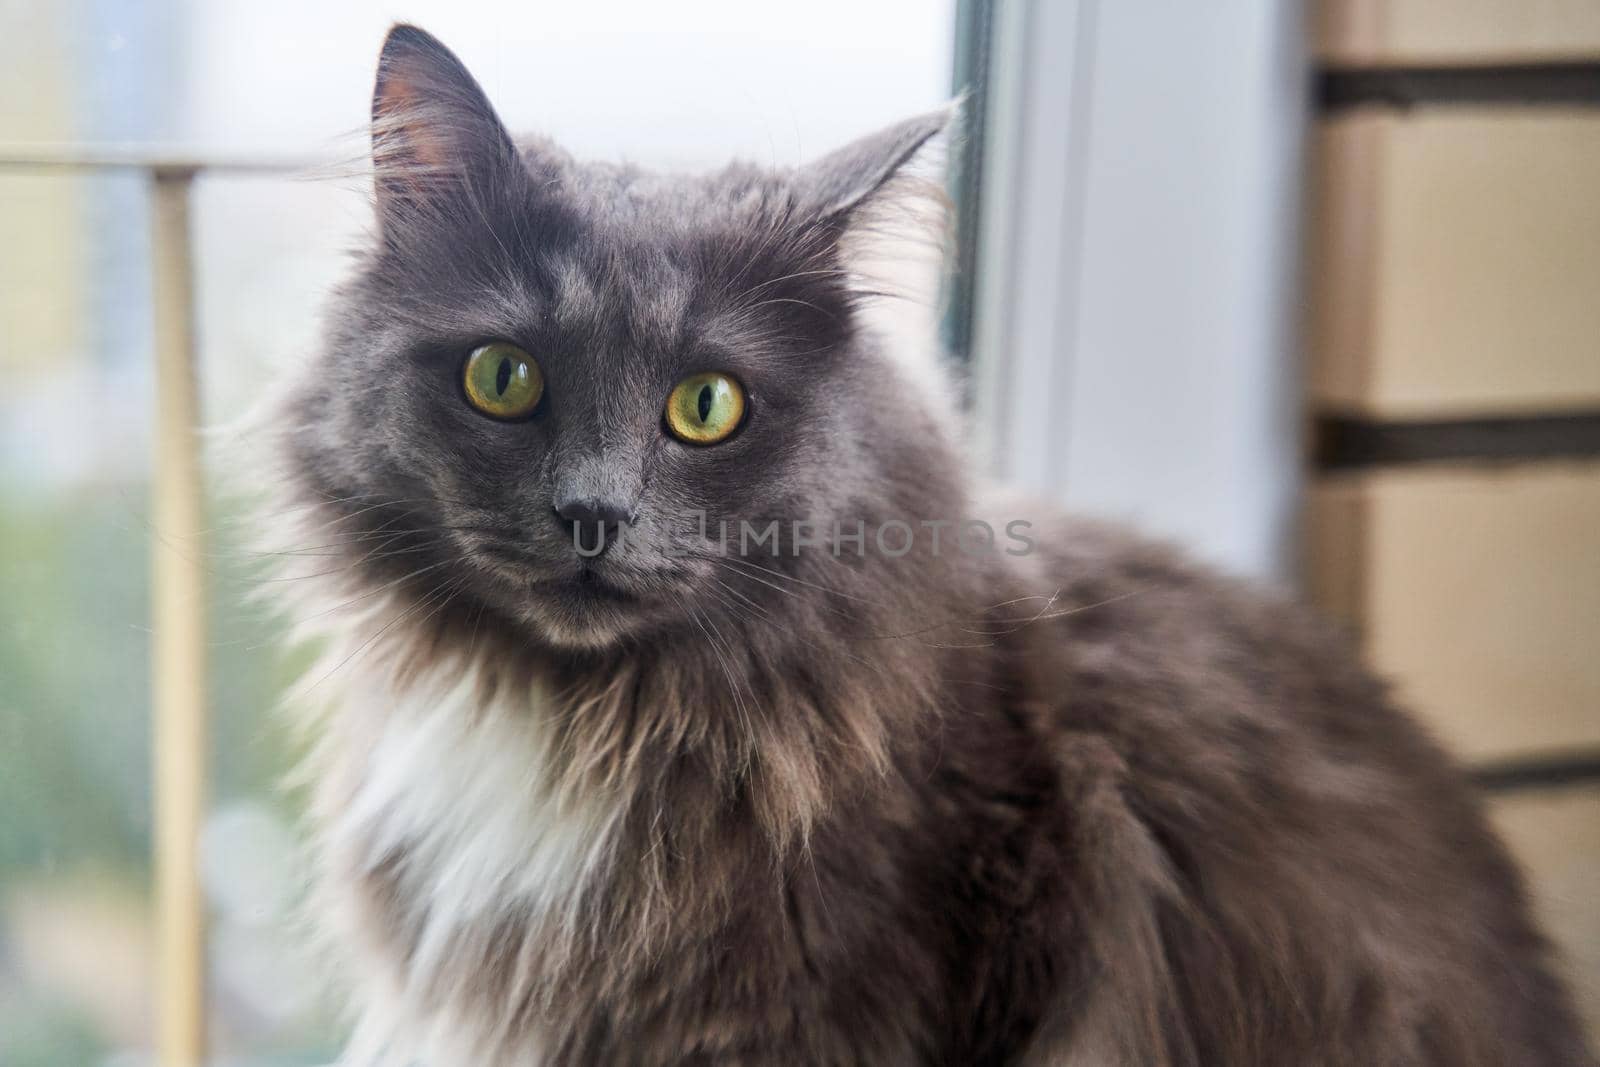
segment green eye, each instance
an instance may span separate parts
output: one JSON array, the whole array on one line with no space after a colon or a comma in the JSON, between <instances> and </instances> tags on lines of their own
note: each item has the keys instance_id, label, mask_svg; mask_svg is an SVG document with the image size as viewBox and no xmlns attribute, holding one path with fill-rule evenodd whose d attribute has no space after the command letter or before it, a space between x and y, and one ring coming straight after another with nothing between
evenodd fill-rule
<instances>
[{"instance_id":1,"label":"green eye","mask_svg":"<svg viewBox=\"0 0 1600 1067\"><path fill-rule=\"evenodd\" d=\"M530 414L538 405L544 389L543 376L538 366L526 352L507 342L491 342L472 351L467 358L464 370L464 386L467 397L472 406L485 414L498 419L516 419Z\"/></svg>"},{"instance_id":2,"label":"green eye","mask_svg":"<svg viewBox=\"0 0 1600 1067\"><path fill-rule=\"evenodd\" d=\"M739 384L730 377L719 373L709 372L694 375L681 381L668 396L665 414L666 423L673 434L683 441L693 444L712 444L726 439L741 423L745 410L745 395Z\"/></svg>"}]
</instances>

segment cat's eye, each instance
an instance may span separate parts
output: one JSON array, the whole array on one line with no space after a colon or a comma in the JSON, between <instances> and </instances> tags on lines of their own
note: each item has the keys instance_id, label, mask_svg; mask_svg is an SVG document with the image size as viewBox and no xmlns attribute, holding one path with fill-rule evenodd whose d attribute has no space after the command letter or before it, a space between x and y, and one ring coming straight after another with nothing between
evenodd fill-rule
<instances>
[{"instance_id":1,"label":"cat's eye","mask_svg":"<svg viewBox=\"0 0 1600 1067\"><path fill-rule=\"evenodd\" d=\"M715 371L690 376L677 384L668 396L665 414L666 425L675 436L688 443L703 445L717 443L729 437L739 426L745 414L746 401L743 389L733 378Z\"/></svg>"},{"instance_id":2,"label":"cat's eye","mask_svg":"<svg viewBox=\"0 0 1600 1067\"><path fill-rule=\"evenodd\" d=\"M485 414L498 419L517 419L531 414L538 405L544 390L544 380L538 365L526 352L507 342L491 342L475 349L468 355L464 369L464 390L471 405Z\"/></svg>"}]
</instances>

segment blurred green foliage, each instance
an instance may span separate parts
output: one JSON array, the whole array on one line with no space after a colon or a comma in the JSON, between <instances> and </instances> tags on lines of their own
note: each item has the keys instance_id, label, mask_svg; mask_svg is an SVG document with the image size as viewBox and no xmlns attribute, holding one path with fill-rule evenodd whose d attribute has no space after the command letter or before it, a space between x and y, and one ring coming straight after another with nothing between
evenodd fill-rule
<instances>
[{"instance_id":1,"label":"blurred green foliage","mask_svg":"<svg viewBox=\"0 0 1600 1067\"><path fill-rule=\"evenodd\" d=\"M7 903L24 887L33 892L92 880L98 886L128 887L131 915L148 914L151 789L149 577L154 538L147 521L148 487L136 484L39 492L0 492L0 1065L17 1066L99 1063L113 1048L102 1021L68 989L41 986L6 940ZM295 819L295 800L279 784L296 757L276 702L303 662L282 652L280 627L251 598L252 561L239 545L248 538L247 519L224 512L213 517L205 546L161 543L160 551L199 552L207 563L210 608L209 685L212 713L211 797L214 805L248 797ZM327 1054L326 1033L274 1035L263 1050L302 1063Z\"/></svg>"},{"instance_id":2,"label":"blurred green foliage","mask_svg":"<svg viewBox=\"0 0 1600 1067\"><path fill-rule=\"evenodd\" d=\"M149 707L147 539L129 527L136 519L127 494L83 491L73 495L0 509L0 690L0 811L0 885L25 872L74 866L83 861L144 868L149 848Z\"/></svg>"}]
</instances>

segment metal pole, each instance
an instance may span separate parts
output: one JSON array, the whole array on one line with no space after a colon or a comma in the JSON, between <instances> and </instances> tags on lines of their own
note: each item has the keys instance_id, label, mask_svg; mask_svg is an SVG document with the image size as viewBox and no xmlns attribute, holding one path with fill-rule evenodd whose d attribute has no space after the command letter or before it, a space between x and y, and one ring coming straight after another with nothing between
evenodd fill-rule
<instances>
[{"instance_id":1,"label":"metal pole","mask_svg":"<svg viewBox=\"0 0 1600 1067\"><path fill-rule=\"evenodd\" d=\"M156 409L152 512L154 851L157 934L157 1063L162 1067L201 1067L205 1052L205 907L199 876L197 850L203 812L207 747L205 586L202 565L202 487L194 335L195 302L188 216L194 168L171 167L154 170L150 189L156 374Z\"/></svg>"}]
</instances>

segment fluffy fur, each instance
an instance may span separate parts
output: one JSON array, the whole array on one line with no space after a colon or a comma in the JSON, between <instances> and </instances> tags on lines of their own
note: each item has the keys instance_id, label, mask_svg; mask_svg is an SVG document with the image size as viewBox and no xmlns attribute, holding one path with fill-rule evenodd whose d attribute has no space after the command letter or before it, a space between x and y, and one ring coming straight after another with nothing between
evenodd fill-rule
<instances>
[{"instance_id":1,"label":"fluffy fur","mask_svg":"<svg viewBox=\"0 0 1600 1067\"><path fill-rule=\"evenodd\" d=\"M1355 664L1342 642L1301 612L1113 530L1034 514L971 489L949 408L863 325L864 280L845 253L906 204L905 166L941 131L942 116L915 119L792 172L740 167L693 179L576 162L542 141L514 146L464 67L427 34L399 26L385 44L374 107L378 234L334 303L326 343L274 408L280 590L305 635L325 648L297 702L318 712L314 818L322 861L320 915L342 946L359 1020L348 1063L488 1067L533 1064L1451 1065L1590 1064L1518 880L1458 772ZM734 520L880 525L888 520L1034 519L1032 554L969 554L921 536L906 555L816 548L740 558L694 536L682 556L645 537L584 561L551 501L575 491L617 505L646 530L690 509ZM469 409L459 389L463 355L484 339L512 340L540 361L548 394L528 421L497 423ZM674 381L707 368L735 374L751 396L747 423L724 444L694 449L662 431L661 406Z\"/></svg>"}]
</instances>

